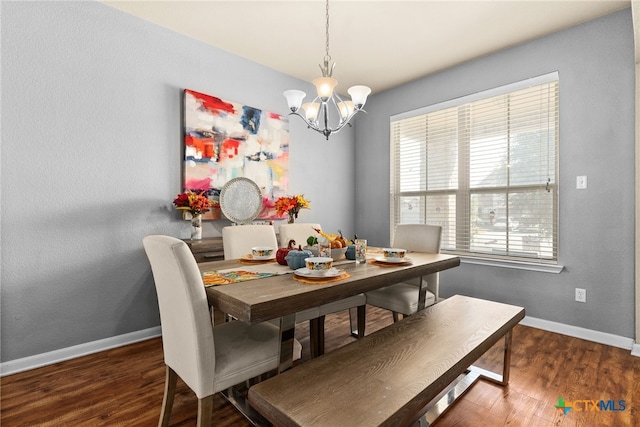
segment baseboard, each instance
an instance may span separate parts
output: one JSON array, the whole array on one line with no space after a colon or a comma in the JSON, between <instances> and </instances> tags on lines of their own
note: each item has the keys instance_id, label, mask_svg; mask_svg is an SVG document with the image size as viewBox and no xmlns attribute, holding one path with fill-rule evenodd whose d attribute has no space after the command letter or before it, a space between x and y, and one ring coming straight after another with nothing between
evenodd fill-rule
<instances>
[{"instance_id":1,"label":"baseboard","mask_svg":"<svg viewBox=\"0 0 640 427\"><path fill-rule=\"evenodd\" d=\"M620 348L631 350L633 356L640 356L640 345L634 343L634 339L588 329L545 320L528 316L525 317L520 324L569 336L603 344Z\"/></svg>"},{"instance_id":2,"label":"baseboard","mask_svg":"<svg viewBox=\"0 0 640 427\"><path fill-rule=\"evenodd\" d=\"M116 336L40 354L35 355L0 363L0 377L41 367L110 349L127 345L161 336L161 326L155 327Z\"/></svg>"},{"instance_id":3,"label":"baseboard","mask_svg":"<svg viewBox=\"0 0 640 427\"><path fill-rule=\"evenodd\" d=\"M0 363L0 377L41 367L95 353L161 336L161 326L95 341L45 353ZM520 324L569 336L616 347L631 350L631 355L640 357L640 344L634 343L633 339L564 324L526 316Z\"/></svg>"}]
</instances>

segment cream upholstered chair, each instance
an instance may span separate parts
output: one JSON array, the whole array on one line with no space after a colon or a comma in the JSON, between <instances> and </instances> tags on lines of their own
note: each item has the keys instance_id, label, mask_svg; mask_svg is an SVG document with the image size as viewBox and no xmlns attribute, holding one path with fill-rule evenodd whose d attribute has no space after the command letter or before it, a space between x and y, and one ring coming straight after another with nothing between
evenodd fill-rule
<instances>
[{"instance_id":1,"label":"cream upholstered chair","mask_svg":"<svg viewBox=\"0 0 640 427\"><path fill-rule=\"evenodd\" d=\"M227 226L222 229L223 247L225 259L236 259L251 253L251 248L255 246L265 246L272 247L276 251L278 247L278 241L273 226L265 224L247 224L243 225Z\"/></svg>"},{"instance_id":2,"label":"cream upholstered chair","mask_svg":"<svg viewBox=\"0 0 640 427\"><path fill-rule=\"evenodd\" d=\"M398 320L398 313L408 316L417 312L418 308L420 277L406 282L392 285L371 291L366 292L367 304L392 311L394 322ZM413 252L440 253L441 243L442 227L428 224L399 224L396 229L392 246L406 249ZM425 294L425 307L434 304L439 299L439 272L421 277L426 286L422 289Z\"/></svg>"},{"instance_id":3,"label":"cream upholstered chair","mask_svg":"<svg viewBox=\"0 0 640 427\"><path fill-rule=\"evenodd\" d=\"M254 224L248 224L244 225L228 226L222 229L223 246L224 256L225 259L237 259L251 252L251 247L256 246L267 246L277 248L278 244L274 228L272 225ZM318 306L301 312L296 313L296 323L318 318L320 314ZM312 349L311 348L312 355L315 349L314 340L310 340ZM310 325L315 330L316 325Z\"/></svg>"},{"instance_id":4,"label":"cream upholstered chair","mask_svg":"<svg viewBox=\"0 0 640 427\"><path fill-rule=\"evenodd\" d=\"M251 325L239 321L229 322L214 326L211 319L202 277L192 253L183 241L169 236L154 235L143 238L143 245L151 266L157 292L161 322L164 358L166 366L166 378L164 395L159 426L168 426L178 376L192 389L198 398L198 426L210 425L214 394L220 391L277 368L279 363L279 328L267 322ZM301 348L294 340L294 359L300 359Z\"/></svg>"},{"instance_id":5,"label":"cream upholstered chair","mask_svg":"<svg viewBox=\"0 0 640 427\"><path fill-rule=\"evenodd\" d=\"M317 355L323 354L324 350L324 321L326 315L349 309L351 333L359 338L364 336L365 323L366 317L366 295L360 294L319 306L319 315L315 321L319 323L314 326L320 335L315 337L319 346ZM304 247L309 236L313 236L318 237L319 235L313 228L321 229L320 224L312 223L295 223L291 224L282 224L279 229L280 243L281 247L286 247L292 238L296 243ZM354 329L351 319L351 308L357 307L357 329Z\"/></svg>"}]
</instances>

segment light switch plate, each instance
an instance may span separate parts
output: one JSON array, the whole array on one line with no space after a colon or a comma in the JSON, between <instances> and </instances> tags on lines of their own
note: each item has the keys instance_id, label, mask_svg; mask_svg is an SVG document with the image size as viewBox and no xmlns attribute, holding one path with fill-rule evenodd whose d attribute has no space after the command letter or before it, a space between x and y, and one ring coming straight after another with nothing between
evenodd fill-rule
<instances>
[{"instance_id":1,"label":"light switch plate","mask_svg":"<svg viewBox=\"0 0 640 427\"><path fill-rule=\"evenodd\" d=\"M587 176L577 176L576 183L576 188L579 189L587 189Z\"/></svg>"}]
</instances>

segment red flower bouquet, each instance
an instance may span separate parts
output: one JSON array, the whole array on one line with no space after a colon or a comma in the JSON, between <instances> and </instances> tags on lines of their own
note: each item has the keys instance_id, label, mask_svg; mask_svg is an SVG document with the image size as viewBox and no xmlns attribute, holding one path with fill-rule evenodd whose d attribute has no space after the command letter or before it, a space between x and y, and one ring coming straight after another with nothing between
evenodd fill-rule
<instances>
[{"instance_id":1,"label":"red flower bouquet","mask_svg":"<svg viewBox=\"0 0 640 427\"><path fill-rule=\"evenodd\" d=\"M188 190L187 192L179 194L173 202L173 203L177 209L187 211L194 216L200 215L210 210L212 204L208 197L204 196L204 192L198 194Z\"/></svg>"}]
</instances>

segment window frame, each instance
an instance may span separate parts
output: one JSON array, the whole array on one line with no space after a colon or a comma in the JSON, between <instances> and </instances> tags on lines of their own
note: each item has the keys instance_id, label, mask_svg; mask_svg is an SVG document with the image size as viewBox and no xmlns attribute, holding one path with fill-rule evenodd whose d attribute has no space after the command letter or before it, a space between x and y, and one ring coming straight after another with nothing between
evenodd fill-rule
<instances>
[{"instance_id":1,"label":"window frame","mask_svg":"<svg viewBox=\"0 0 640 427\"><path fill-rule=\"evenodd\" d=\"M543 75L443 102L395 115L390 117L390 236L392 242L395 227L399 222L401 206L400 198L413 196L423 198L423 206L427 206L427 196L435 194L446 194L456 198L455 229L455 248L451 249L443 248L443 252L459 255L465 261L474 264L481 264L559 273L563 267L558 265L559 257L559 193L558 189L559 169L559 75L557 71ZM459 177L457 188L437 190L428 189L400 192L400 159L396 157L396 142L394 138L394 124L404 119L414 118L454 107L460 108L473 102L501 95L506 95L520 90L554 82L557 86L553 119L554 151L553 180L544 184L509 185L475 188L471 188L470 180L471 168L461 168L460 164L469 164L471 136L468 131L470 126L456 136L458 144L462 142L467 144L466 150L456 149L458 172ZM472 222L470 212L471 201L474 194L503 192L506 198L518 190L528 190L532 194L542 189L553 194L552 217L551 258L521 256L510 254L505 255L471 251L471 234ZM422 222L429 222L425 213L422 217ZM509 228L507 223L505 234L508 240ZM426 175L426 169L421 169L419 174Z\"/></svg>"}]
</instances>

